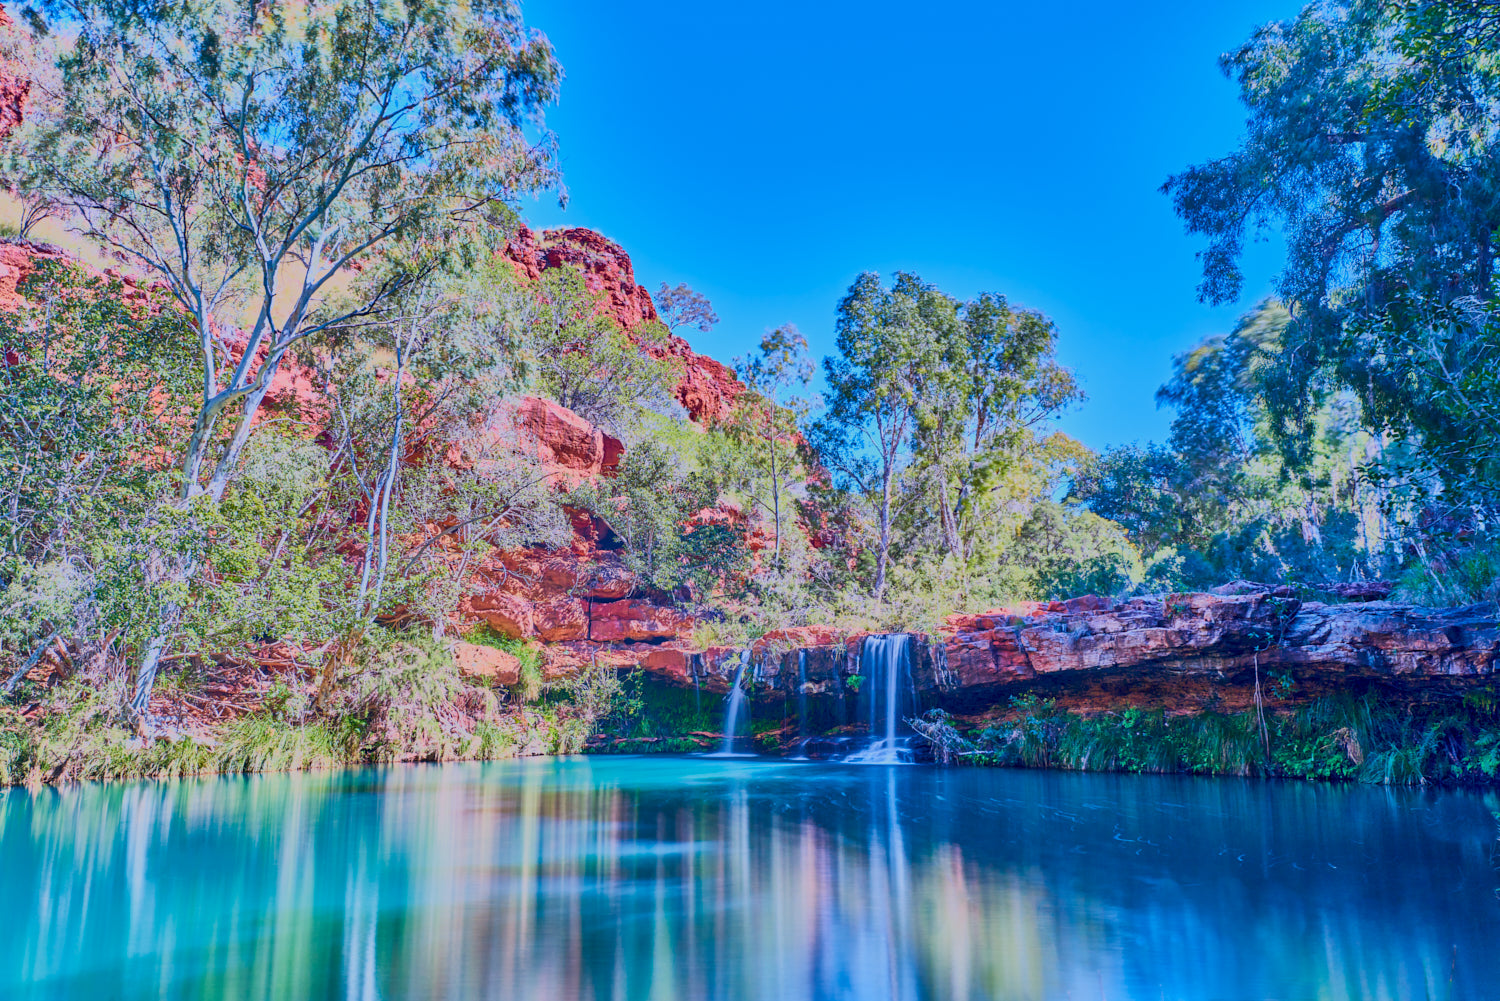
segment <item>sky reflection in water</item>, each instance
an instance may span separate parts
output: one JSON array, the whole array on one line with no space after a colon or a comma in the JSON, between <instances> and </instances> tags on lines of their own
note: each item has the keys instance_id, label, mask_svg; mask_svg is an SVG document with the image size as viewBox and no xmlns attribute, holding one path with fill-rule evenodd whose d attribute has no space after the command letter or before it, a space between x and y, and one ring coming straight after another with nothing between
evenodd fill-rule
<instances>
[{"instance_id":1,"label":"sky reflection in water","mask_svg":"<svg viewBox=\"0 0 1500 1001\"><path fill-rule=\"evenodd\" d=\"M600 758L407 767L346 773L0 792L0 898L7 911L0 943L0 996L11 998L518 998L561 999L1036 998L1479 998L1500 995L1500 880L1495 793L1429 793L1284 783L910 767L864 768L736 760Z\"/></svg>"}]
</instances>

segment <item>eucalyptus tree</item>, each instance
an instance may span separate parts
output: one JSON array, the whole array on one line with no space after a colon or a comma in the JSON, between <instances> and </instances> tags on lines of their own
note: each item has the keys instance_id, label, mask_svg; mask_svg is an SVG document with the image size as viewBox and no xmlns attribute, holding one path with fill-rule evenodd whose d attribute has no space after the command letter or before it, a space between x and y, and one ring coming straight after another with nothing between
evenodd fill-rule
<instances>
[{"instance_id":1,"label":"eucalyptus tree","mask_svg":"<svg viewBox=\"0 0 1500 1001\"><path fill-rule=\"evenodd\" d=\"M677 376L677 361L663 351L669 332L662 323L646 322L625 333L605 308L605 294L588 289L583 272L569 266L547 269L527 296L524 343L534 386L542 394L632 444L640 435L640 417L644 412L671 413L678 408L672 392Z\"/></svg>"},{"instance_id":2,"label":"eucalyptus tree","mask_svg":"<svg viewBox=\"0 0 1500 1001\"><path fill-rule=\"evenodd\" d=\"M130 534L131 521L157 501L162 469L150 459L172 450L171 416L194 389L183 370L191 364L192 341L178 315L123 300L124 286L62 261L44 259L17 285L24 304L0 312L0 398L0 646L16 651L19 666L1 688L12 689L56 642L72 648L71 662L89 666L105 657L125 621L142 610L140 600L110 609L99 605L101 542Z\"/></svg>"},{"instance_id":3,"label":"eucalyptus tree","mask_svg":"<svg viewBox=\"0 0 1500 1001\"><path fill-rule=\"evenodd\" d=\"M1239 263L1246 241L1280 230L1288 252L1277 290L1291 313L1277 361L1264 385L1274 429L1294 465L1307 461L1320 401L1339 386L1355 391L1372 430L1415 443L1431 474L1449 496L1490 507L1500 435L1475 406L1493 395L1493 385L1476 395L1475 376L1491 379L1494 366L1495 258L1500 205L1500 64L1493 55L1500 17L1493 2L1420 3L1413 0L1357 0L1307 5L1294 19L1261 26L1245 44L1221 58L1221 68L1235 79L1249 116L1246 138L1237 150L1173 176L1163 186L1190 232L1206 236L1200 297L1215 304L1236 298L1244 282Z\"/></svg>"},{"instance_id":4,"label":"eucalyptus tree","mask_svg":"<svg viewBox=\"0 0 1500 1001\"><path fill-rule=\"evenodd\" d=\"M358 0L274 0L252 5L211 0L145 6L126 0L44 0L36 17L38 50L55 58L35 71L26 122L9 143L5 174L25 196L48 199L70 223L119 259L157 279L190 319L200 391L179 456L181 500L186 511L200 499L217 506L234 476L273 380L290 351L321 331L379 310L383 301L412 275L401 273L353 298L329 295L344 276L394 245L449 230L481 216L498 223L510 217L505 201L555 181L550 138L533 143L526 134L555 92L560 72L546 39L524 27L518 6L508 0L436 0L379 5ZM144 638L133 707L143 717L157 665L181 612L168 600L153 634ZM201 565L191 554L158 586L170 592Z\"/></svg>"},{"instance_id":5,"label":"eucalyptus tree","mask_svg":"<svg viewBox=\"0 0 1500 1001\"><path fill-rule=\"evenodd\" d=\"M794 325L786 324L767 333L761 339L758 353L736 359L736 372L747 388L745 414L740 429L742 433L757 440L756 456L760 457L766 495L754 494L756 502L767 508L772 518L774 537L773 553L776 569L782 570L784 497L795 475L799 428L811 409L811 401L796 390L806 388L815 371L807 355L807 341Z\"/></svg>"},{"instance_id":6,"label":"eucalyptus tree","mask_svg":"<svg viewBox=\"0 0 1500 1001\"><path fill-rule=\"evenodd\" d=\"M1098 514L1122 524L1145 553L1164 569L1152 573L1164 587L1205 587L1238 577L1311 583L1378 572L1385 561L1386 530L1380 518L1379 487L1363 467L1373 454L1374 439L1359 427L1360 404L1347 390L1328 396L1306 419L1313 432L1297 465L1290 465L1274 434L1267 401L1267 381L1277 378L1290 315L1281 302L1266 300L1244 316L1228 334L1212 336L1174 358L1172 378L1157 391L1157 402L1176 411L1166 443L1113 448L1089 463L1072 484L1073 495Z\"/></svg>"},{"instance_id":7,"label":"eucalyptus tree","mask_svg":"<svg viewBox=\"0 0 1500 1001\"><path fill-rule=\"evenodd\" d=\"M329 309L330 284L389 243L454 225L554 180L549 144L530 144L523 129L554 94L560 72L546 40L524 28L517 5L504 0L372 4L359 0L285 0L251 5L211 0L145 6L125 0L46 0L41 9L64 30L55 40L56 73L41 73L8 160L8 172L24 192L48 196L85 235L161 281L191 319L198 342L202 398L181 460L183 496L222 497L272 380L291 348L320 330L377 307L392 286L371 287L364 298ZM229 339L240 316L250 321L241 345Z\"/></svg>"},{"instance_id":8,"label":"eucalyptus tree","mask_svg":"<svg viewBox=\"0 0 1500 1001\"><path fill-rule=\"evenodd\" d=\"M877 521L876 568L872 591L877 600L883 597L888 576L894 502L900 475L909 467L921 403L918 393L943 363L942 347L946 329L956 322L951 300L912 273L896 273L890 288L883 287L878 275L867 271L858 277L837 306L836 355L824 359L827 410L812 431L823 458L874 501Z\"/></svg>"},{"instance_id":9,"label":"eucalyptus tree","mask_svg":"<svg viewBox=\"0 0 1500 1001\"><path fill-rule=\"evenodd\" d=\"M345 541L363 554L324 661L318 701L326 704L343 665L356 662L379 617L399 614L428 622L441 637L449 611L461 601L474 558L493 546L562 542L566 522L535 459L518 446L510 414L495 403L526 384L525 333L535 292L517 282L509 260L495 254L468 265L450 260L442 245L423 242L404 254L387 254L356 278L347 295L367 297L369 284L393 287L380 310L333 328L316 342L330 415L325 430L333 445L328 506L336 519L349 510L364 511L361 526L344 525Z\"/></svg>"},{"instance_id":10,"label":"eucalyptus tree","mask_svg":"<svg viewBox=\"0 0 1500 1001\"><path fill-rule=\"evenodd\" d=\"M662 282L654 298L662 323L670 330L675 331L682 327L691 326L706 334L720 321L708 298L692 289L684 283L680 283L674 288Z\"/></svg>"},{"instance_id":11,"label":"eucalyptus tree","mask_svg":"<svg viewBox=\"0 0 1500 1001\"><path fill-rule=\"evenodd\" d=\"M933 314L932 330L939 336L938 363L924 369L917 398L914 439L921 466L935 484L944 548L963 564L973 557L976 536L983 531L985 508L997 483L1047 446L1046 427L1063 409L1083 398L1073 375L1055 360L1056 326L1040 312L1013 307L1002 294L984 293L964 305L951 301Z\"/></svg>"}]
</instances>

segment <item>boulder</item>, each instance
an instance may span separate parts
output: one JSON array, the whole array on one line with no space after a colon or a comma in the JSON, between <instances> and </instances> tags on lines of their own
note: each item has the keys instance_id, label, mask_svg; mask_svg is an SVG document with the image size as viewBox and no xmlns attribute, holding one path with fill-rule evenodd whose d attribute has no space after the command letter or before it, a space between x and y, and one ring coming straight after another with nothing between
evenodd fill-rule
<instances>
[{"instance_id":1,"label":"boulder","mask_svg":"<svg viewBox=\"0 0 1500 1001\"><path fill-rule=\"evenodd\" d=\"M695 623L693 616L675 609L655 605L645 601L627 599L618 601L594 602L588 637L593 641L609 643L682 638L689 636Z\"/></svg>"},{"instance_id":2,"label":"boulder","mask_svg":"<svg viewBox=\"0 0 1500 1001\"><path fill-rule=\"evenodd\" d=\"M531 454L545 467L554 472L581 474L585 477L595 477L602 473L606 460L606 434L586 419L555 402L537 397L523 397L515 407L513 417L521 448ZM617 467L624 445L609 437L613 466Z\"/></svg>"},{"instance_id":3,"label":"boulder","mask_svg":"<svg viewBox=\"0 0 1500 1001\"><path fill-rule=\"evenodd\" d=\"M535 604L521 596L499 592L487 592L470 596L461 607L462 617L471 622L482 622L502 635L514 638L525 638L535 635Z\"/></svg>"},{"instance_id":4,"label":"boulder","mask_svg":"<svg viewBox=\"0 0 1500 1001\"><path fill-rule=\"evenodd\" d=\"M520 662L514 655L487 645L459 641L453 644L453 657L462 675L490 680L493 684L506 686L518 684L520 677Z\"/></svg>"},{"instance_id":5,"label":"boulder","mask_svg":"<svg viewBox=\"0 0 1500 1001\"><path fill-rule=\"evenodd\" d=\"M534 630L536 637L546 642L560 642L588 639L590 622L587 602L583 599L572 597L558 597L536 603L533 610Z\"/></svg>"}]
</instances>

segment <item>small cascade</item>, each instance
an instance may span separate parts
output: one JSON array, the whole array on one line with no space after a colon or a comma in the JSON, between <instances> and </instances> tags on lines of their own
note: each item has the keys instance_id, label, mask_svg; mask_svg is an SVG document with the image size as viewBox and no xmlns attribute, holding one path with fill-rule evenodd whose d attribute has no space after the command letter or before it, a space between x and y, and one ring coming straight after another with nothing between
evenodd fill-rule
<instances>
[{"instance_id":1,"label":"small cascade","mask_svg":"<svg viewBox=\"0 0 1500 1001\"><path fill-rule=\"evenodd\" d=\"M806 753L806 743L809 736L807 682L807 649L799 649L798 654L798 686L797 690L798 698L798 739L796 745L798 756L805 757Z\"/></svg>"},{"instance_id":2,"label":"small cascade","mask_svg":"<svg viewBox=\"0 0 1500 1001\"><path fill-rule=\"evenodd\" d=\"M903 735L905 715L916 715L917 697L912 671L912 636L907 633L865 637L860 654L860 672L869 693L869 716L870 742L865 748L845 758L848 763L871 764L891 764L908 762L913 758L908 746L909 736Z\"/></svg>"},{"instance_id":3,"label":"small cascade","mask_svg":"<svg viewBox=\"0 0 1500 1001\"><path fill-rule=\"evenodd\" d=\"M749 751L736 751L736 745L739 740L740 716L748 701L743 686L744 677L751 660L750 650L742 650L730 694L727 701L724 729L724 738L719 751L709 756L749 756Z\"/></svg>"}]
</instances>

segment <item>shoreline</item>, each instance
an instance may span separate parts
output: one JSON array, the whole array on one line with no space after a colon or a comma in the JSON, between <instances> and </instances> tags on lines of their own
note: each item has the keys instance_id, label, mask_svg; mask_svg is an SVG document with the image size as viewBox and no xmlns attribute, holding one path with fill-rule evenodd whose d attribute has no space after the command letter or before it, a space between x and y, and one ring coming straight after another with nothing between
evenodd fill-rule
<instances>
[{"instance_id":1,"label":"shoreline","mask_svg":"<svg viewBox=\"0 0 1500 1001\"><path fill-rule=\"evenodd\" d=\"M1454 752L1455 704L1441 704L1430 714L1401 719L1403 740L1381 743L1367 730L1368 751L1346 724L1348 714L1364 712L1374 727L1393 721L1388 701L1347 699L1339 706L1323 702L1268 713L1265 735L1256 732L1254 714L1186 713L1174 716L1130 706L1086 716L1055 707L1051 700L1030 699L1013 708L1010 718L983 727L942 714L951 733L947 743L918 737L918 767L992 768L1101 774L1244 778L1414 788L1493 788L1500 785L1500 726L1471 716L1475 730L1464 752ZM539 711L504 714L462 743L388 750L388 755L359 758L326 742L327 721L270 727L282 755L250 760L236 744L231 723L223 739L213 743L186 738L96 740L57 759L35 759L36 743L18 761L13 751L0 788L59 788L82 782L123 782L344 770L405 764L438 764L546 757L706 757L716 741L710 733L643 735L593 734L575 743ZM825 753L797 756L797 742L763 729L745 760L842 765L841 757ZM866 738L853 729L806 739L826 747ZM1439 747L1434 732L1451 742ZM249 720L265 729L268 720Z\"/></svg>"}]
</instances>

